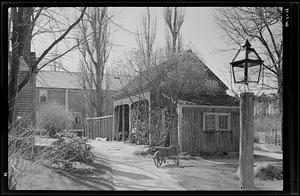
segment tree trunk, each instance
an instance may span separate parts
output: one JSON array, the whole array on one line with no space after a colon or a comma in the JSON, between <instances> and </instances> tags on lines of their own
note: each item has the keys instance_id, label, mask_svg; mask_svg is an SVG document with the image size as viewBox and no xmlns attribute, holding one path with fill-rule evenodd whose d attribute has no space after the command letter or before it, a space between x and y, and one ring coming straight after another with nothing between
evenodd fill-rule
<instances>
[{"instance_id":1,"label":"tree trunk","mask_svg":"<svg viewBox=\"0 0 300 196\"><path fill-rule=\"evenodd\" d=\"M283 79L282 70L282 66L280 66L277 71L278 85L278 93L279 97L278 95L279 101L279 108L281 124L280 128L281 138L281 149L282 151L283 141L282 137L283 133L282 134L283 126Z\"/></svg>"},{"instance_id":2,"label":"tree trunk","mask_svg":"<svg viewBox=\"0 0 300 196\"><path fill-rule=\"evenodd\" d=\"M101 87L99 88L97 88L97 106L96 110L97 114L98 117L102 116L102 108L103 98L102 91Z\"/></svg>"},{"instance_id":3,"label":"tree trunk","mask_svg":"<svg viewBox=\"0 0 300 196\"><path fill-rule=\"evenodd\" d=\"M9 125L12 124L15 118L16 104L15 105L18 92L18 76L20 64L20 57L22 53L30 22L28 19L28 16L30 9L13 7L12 9L11 7L12 27L12 35L11 39L12 45L12 52L11 65L9 82L8 87L8 98L9 114L8 119Z\"/></svg>"}]
</instances>

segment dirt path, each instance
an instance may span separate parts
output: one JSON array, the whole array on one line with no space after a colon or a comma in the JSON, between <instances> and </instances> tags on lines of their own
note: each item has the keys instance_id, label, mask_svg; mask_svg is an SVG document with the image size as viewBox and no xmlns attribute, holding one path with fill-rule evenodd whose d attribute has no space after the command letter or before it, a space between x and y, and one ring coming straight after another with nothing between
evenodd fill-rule
<instances>
[{"instance_id":1,"label":"dirt path","mask_svg":"<svg viewBox=\"0 0 300 196\"><path fill-rule=\"evenodd\" d=\"M110 162L112 169L113 183L115 190L184 190L184 188L178 184L178 181L173 178L167 171L167 170L156 168L153 163L151 156L137 156L132 153L144 147L131 144L127 144L120 142L92 141L92 144L95 148L95 152L97 156L107 159L106 161Z\"/></svg>"}]
</instances>

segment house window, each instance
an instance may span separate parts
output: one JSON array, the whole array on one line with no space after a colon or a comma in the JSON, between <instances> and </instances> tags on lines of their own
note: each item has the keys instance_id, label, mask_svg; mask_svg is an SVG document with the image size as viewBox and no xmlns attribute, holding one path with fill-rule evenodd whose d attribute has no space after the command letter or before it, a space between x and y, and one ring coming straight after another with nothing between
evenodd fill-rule
<instances>
[{"instance_id":1,"label":"house window","mask_svg":"<svg viewBox=\"0 0 300 196\"><path fill-rule=\"evenodd\" d=\"M230 120L229 115L230 114L219 114L218 117L219 121L218 125L219 123L219 130L229 130L229 125L230 123L229 118Z\"/></svg>"},{"instance_id":2,"label":"house window","mask_svg":"<svg viewBox=\"0 0 300 196\"><path fill-rule=\"evenodd\" d=\"M206 130L230 130L230 114L228 113L204 113L203 122L203 129Z\"/></svg>"},{"instance_id":3,"label":"house window","mask_svg":"<svg viewBox=\"0 0 300 196\"><path fill-rule=\"evenodd\" d=\"M215 120L215 115L205 115L205 130L210 130L215 129L215 123L216 125Z\"/></svg>"},{"instance_id":4,"label":"house window","mask_svg":"<svg viewBox=\"0 0 300 196\"><path fill-rule=\"evenodd\" d=\"M43 103L47 102L47 90L45 89L40 89L39 92L39 100L41 103L45 102Z\"/></svg>"},{"instance_id":5,"label":"house window","mask_svg":"<svg viewBox=\"0 0 300 196\"><path fill-rule=\"evenodd\" d=\"M73 115L74 123L77 124L81 123L81 112L73 112Z\"/></svg>"}]
</instances>

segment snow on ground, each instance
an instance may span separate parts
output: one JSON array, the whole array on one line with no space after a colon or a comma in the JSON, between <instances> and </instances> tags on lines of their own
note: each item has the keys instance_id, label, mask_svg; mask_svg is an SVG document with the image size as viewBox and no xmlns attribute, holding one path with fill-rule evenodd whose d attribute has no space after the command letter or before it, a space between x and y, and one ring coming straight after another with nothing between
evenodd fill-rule
<instances>
[{"instance_id":1,"label":"snow on ground","mask_svg":"<svg viewBox=\"0 0 300 196\"><path fill-rule=\"evenodd\" d=\"M147 146L126 143L114 141L98 141L94 140L89 142L95 147L94 151L96 155L95 162L86 166L84 164L79 166L85 168L93 168L94 175L90 176L85 176L75 175L68 173L59 173L41 165L33 170L26 176L22 180L18 186L18 190L221 190L239 190L239 180L235 178L234 174L236 173L238 166L238 157L231 157L227 158L217 157L206 158L202 157L194 157L191 159L180 159L180 165L178 166L171 160L169 160L159 168L155 166L151 155L141 156L143 155L134 155L134 151L145 151ZM282 168L282 153L263 149L259 151L255 151L255 164L259 163L268 162L272 163L276 167ZM258 189L267 190L282 190L283 184L282 180L267 181L255 179L255 184ZM48 145L55 140L43 138L39 138L36 144L44 145Z\"/></svg>"},{"instance_id":2,"label":"snow on ground","mask_svg":"<svg viewBox=\"0 0 300 196\"><path fill-rule=\"evenodd\" d=\"M111 163L112 167L113 183L116 190L184 190L184 188L178 184L177 180L172 178L172 176L165 170L156 168L151 157L152 156L139 156L132 154L137 150L146 149L145 146L141 146L133 144L127 144L122 142L112 141L92 141L91 143L95 148L95 153L102 157L104 157Z\"/></svg>"},{"instance_id":3,"label":"snow on ground","mask_svg":"<svg viewBox=\"0 0 300 196\"><path fill-rule=\"evenodd\" d=\"M239 180L235 178L234 174L236 173L238 166L238 157L226 158L217 158L205 159L201 157L196 157L187 160L181 159L180 162L180 166L178 166L171 160L167 160L167 163L162 165L160 168L156 168L153 163L152 156L148 155L149 156L134 155L133 152L146 150L146 146L142 146L138 145L120 142L101 141L92 141L92 143L95 147L95 152L102 154L108 159L112 166L113 179L116 190L183 190L239 190ZM258 189L269 190L282 190L283 180L266 181L255 179L255 184ZM268 161L278 167L282 167L282 161L273 157L267 157L265 155L255 155L255 160L257 163L268 162Z\"/></svg>"}]
</instances>

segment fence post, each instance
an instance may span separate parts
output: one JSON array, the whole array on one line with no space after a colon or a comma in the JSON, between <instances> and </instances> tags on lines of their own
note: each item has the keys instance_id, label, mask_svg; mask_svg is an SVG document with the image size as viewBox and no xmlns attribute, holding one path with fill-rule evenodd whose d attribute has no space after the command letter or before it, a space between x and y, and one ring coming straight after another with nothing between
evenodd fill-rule
<instances>
[{"instance_id":1,"label":"fence post","mask_svg":"<svg viewBox=\"0 0 300 196\"><path fill-rule=\"evenodd\" d=\"M277 146L277 129L275 132L275 146Z\"/></svg>"},{"instance_id":2,"label":"fence post","mask_svg":"<svg viewBox=\"0 0 300 196\"><path fill-rule=\"evenodd\" d=\"M125 105L123 105L122 108L122 141L125 142Z\"/></svg>"},{"instance_id":3,"label":"fence post","mask_svg":"<svg viewBox=\"0 0 300 196\"><path fill-rule=\"evenodd\" d=\"M183 118L182 111L182 105L181 107L178 103L177 107L178 109L178 144L180 148L180 152L182 152L183 148L182 150L182 116Z\"/></svg>"}]
</instances>

